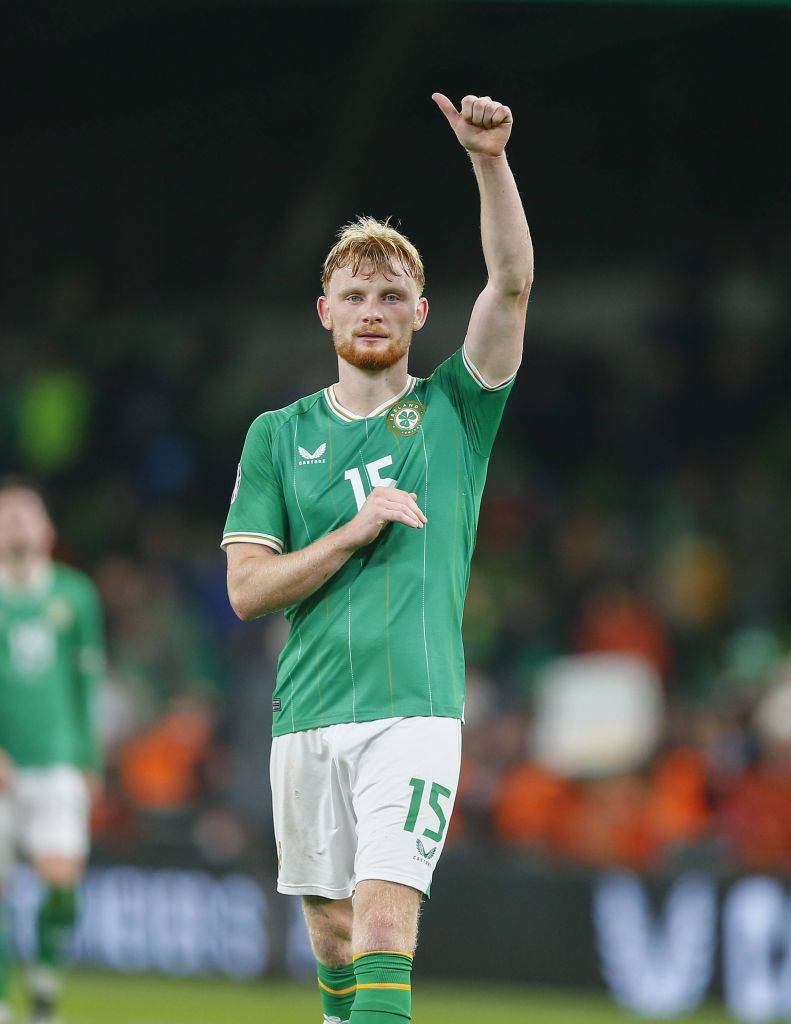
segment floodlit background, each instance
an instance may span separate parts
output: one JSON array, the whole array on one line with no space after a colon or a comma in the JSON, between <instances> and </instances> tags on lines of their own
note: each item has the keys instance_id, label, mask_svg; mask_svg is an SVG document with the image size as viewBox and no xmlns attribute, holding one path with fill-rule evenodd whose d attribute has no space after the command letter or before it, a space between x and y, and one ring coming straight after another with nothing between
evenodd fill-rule
<instances>
[{"instance_id":1,"label":"floodlit background","mask_svg":"<svg viewBox=\"0 0 791 1024\"><path fill-rule=\"evenodd\" d=\"M95 971L74 978L69 1021L315 1021L320 1012L297 906L274 893L268 763L271 688L285 620L239 624L227 604L220 537L245 428L260 411L280 407L337 379L336 356L313 311L321 263L338 227L356 214L391 215L423 253L432 314L413 346L410 370L424 376L462 341L468 313L484 281L474 177L430 92L489 94L513 107L516 123L508 151L526 206L537 256L525 355L489 468L465 619L469 699L458 809L426 913L416 970L415 1021L626 1021L628 1014L765 1021L791 1016L791 905L784 880L791 866L791 426L788 64L791 12L780 5L297 3L139 1L135 4L10 2L3 6L0 250L0 472L23 471L45 484L60 531L58 557L90 572L103 596L112 659L101 710L109 785L95 816L95 853L74 953ZM22 868L12 886L17 940L25 955L36 881Z\"/></svg>"}]
</instances>

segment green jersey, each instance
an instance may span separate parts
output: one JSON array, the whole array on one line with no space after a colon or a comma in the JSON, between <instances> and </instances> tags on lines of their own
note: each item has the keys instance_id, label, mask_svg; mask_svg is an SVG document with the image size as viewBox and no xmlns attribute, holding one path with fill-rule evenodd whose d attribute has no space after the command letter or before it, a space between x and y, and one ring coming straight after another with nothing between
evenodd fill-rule
<instances>
[{"instance_id":1,"label":"green jersey","mask_svg":"<svg viewBox=\"0 0 791 1024\"><path fill-rule=\"evenodd\" d=\"M460 347L426 379L409 376L404 390L363 418L342 407L332 386L257 418L251 426L244 445L222 543L247 542L267 545L279 553L301 549L352 519L375 486L392 486L414 493L429 523L422 529L389 522L374 542L360 549L315 593L284 610L292 628L279 658L273 704L274 736L338 723L363 722L398 716L464 717L465 685L462 619L481 500L490 454L515 375L497 387L489 387Z\"/></svg>"},{"instance_id":2,"label":"green jersey","mask_svg":"<svg viewBox=\"0 0 791 1024\"><path fill-rule=\"evenodd\" d=\"M20 591L7 585L0 586L0 746L20 768L43 767L58 764L71 764L84 769L96 770L101 762L93 718L93 698L95 686L104 669L104 648L100 607L94 586L83 573L56 563L37 587Z\"/></svg>"}]
</instances>

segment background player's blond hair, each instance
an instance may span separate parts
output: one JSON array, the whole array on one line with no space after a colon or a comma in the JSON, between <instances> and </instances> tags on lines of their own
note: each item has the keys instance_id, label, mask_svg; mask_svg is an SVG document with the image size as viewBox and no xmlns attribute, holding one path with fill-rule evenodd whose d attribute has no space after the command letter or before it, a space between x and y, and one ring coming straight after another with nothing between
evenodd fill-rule
<instances>
[{"instance_id":1,"label":"background player's blond hair","mask_svg":"<svg viewBox=\"0 0 791 1024\"><path fill-rule=\"evenodd\" d=\"M322 284L326 294L331 277L335 270L349 266L353 275L358 274L362 264L370 264L370 270L363 276L367 278L379 273L390 276L398 272L398 264L416 282L421 295L425 284L425 278L422 260L415 246L401 233L389 225L390 217L381 222L369 216L359 216L356 220L344 225L338 233L338 240L327 256L323 267Z\"/></svg>"}]
</instances>

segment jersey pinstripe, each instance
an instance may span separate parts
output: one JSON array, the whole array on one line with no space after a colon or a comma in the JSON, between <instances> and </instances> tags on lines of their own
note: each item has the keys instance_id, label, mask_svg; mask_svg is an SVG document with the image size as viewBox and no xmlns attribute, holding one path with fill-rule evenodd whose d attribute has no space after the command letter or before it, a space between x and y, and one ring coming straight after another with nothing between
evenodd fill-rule
<instances>
[{"instance_id":1,"label":"jersey pinstripe","mask_svg":"<svg viewBox=\"0 0 791 1024\"><path fill-rule=\"evenodd\" d=\"M273 735L340 723L404 716L463 717L465 674L461 627L482 494L492 447L515 376L493 388L487 384L461 347L425 379L409 376L405 388L364 418L342 407L331 386L257 418L249 428L221 546L241 542L265 544L279 553L301 549L351 519L374 487L384 485L414 492L429 521L423 530L390 523L373 543L359 550L318 591L284 611L292 628L278 660Z\"/></svg>"}]
</instances>

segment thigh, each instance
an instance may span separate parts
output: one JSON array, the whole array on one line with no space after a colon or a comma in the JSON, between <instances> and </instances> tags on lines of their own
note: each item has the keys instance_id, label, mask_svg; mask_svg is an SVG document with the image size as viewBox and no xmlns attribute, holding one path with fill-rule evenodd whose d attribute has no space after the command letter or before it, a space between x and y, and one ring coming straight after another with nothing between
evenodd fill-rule
<instances>
[{"instance_id":1,"label":"thigh","mask_svg":"<svg viewBox=\"0 0 791 1024\"><path fill-rule=\"evenodd\" d=\"M383 727L360 753L354 778L353 804L358 824L358 838L355 866L355 880L376 879L404 884L428 894L434 869L442 853L458 785L461 751L461 724L456 718L399 718L378 724Z\"/></svg>"},{"instance_id":2,"label":"thigh","mask_svg":"<svg viewBox=\"0 0 791 1024\"><path fill-rule=\"evenodd\" d=\"M352 896L355 831L348 780L338 765L327 732L335 727L328 727L279 736L273 740L270 765L275 836L278 856L278 892L340 900Z\"/></svg>"},{"instance_id":3,"label":"thigh","mask_svg":"<svg viewBox=\"0 0 791 1024\"><path fill-rule=\"evenodd\" d=\"M86 783L81 771L71 766L62 765L48 769L20 770L18 782L18 802L20 818L20 842L23 850L32 861L55 858L82 862L88 856L90 802Z\"/></svg>"}]
</instances>

